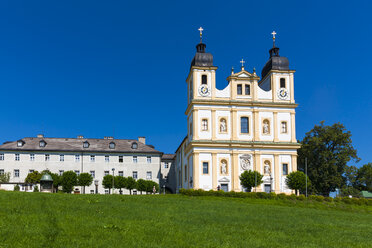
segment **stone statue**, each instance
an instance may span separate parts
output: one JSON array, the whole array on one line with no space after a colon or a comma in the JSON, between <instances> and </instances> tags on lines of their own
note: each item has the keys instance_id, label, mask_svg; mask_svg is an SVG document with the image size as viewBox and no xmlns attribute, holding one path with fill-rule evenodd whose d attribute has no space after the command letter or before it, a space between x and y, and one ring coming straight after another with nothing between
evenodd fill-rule
<instances>
[{"instance_id":1,"label":"stone statue","mask_svg":"<svg viewBox=\"0 0 372 248\"><path fill-rule=\"evenodd\" d=\"M270 164L269 161L265 161L264 170L264 174L270 174L271 170L270 168Z\"/></svg>"},{"instance_id":2,"label":"stone statue","mask_svg":"<svg viewBox=\"0 0 372 248\"><path fill-rule=\"evenodd\" d=\"M227 164L225 160L224 159L221 163L221 174L227 174Z\"/></svg>"},{"instance_id":3,"label":"stone statue","mask_svg":"<svg viewBox=\"0 0 372 248\"><path fill-rule=\"evenodd\" d=\"M221 119L220 124L220 132L226 132L227 131L226 120L225 119Z\"/></svg>"},{"instance_id":4,"label":"stone statue","mask_svg":"<svg viewBox=\"0 0 372 248\"><path fill-rule=\"evenodd\" d=\"M269 134L270 132L269 127L269 123L266 119L263 123L263 133L265 134Z\"/></svg>"}]
</instances>

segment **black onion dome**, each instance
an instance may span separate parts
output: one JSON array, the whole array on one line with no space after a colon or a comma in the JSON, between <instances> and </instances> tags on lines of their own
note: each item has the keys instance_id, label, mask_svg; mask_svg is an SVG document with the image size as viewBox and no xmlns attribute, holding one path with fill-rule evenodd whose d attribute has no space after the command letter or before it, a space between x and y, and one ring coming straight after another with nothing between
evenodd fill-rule
<instances>
[{"instance_id":1,"label":"black onion dome","mask_svg":"<svg viewBox=\"0 0 372 248\"><path fill-rule=\"evenodd\" d=\"M203 43L199 43L196 47L197 51L191 63L191 67L194 66L210 67L213 66L213 55L205 52L206 44Z\"/></svg>"},{"instance_id":2,"label":"black onion dome","mask_svg":"<svg viewBox=\"0 0 372 248\"><path fill-rule=\"evenodd\" d=\"M263 68L261 73L261 77L262 79L268 74L270 70L282 70L286 71L289 70L289 62L288 58L279 56L279 48L274 46L274 47L270 49L269 54L270 52L270 58L267 62Z\"/></svg>"}]
</instances>

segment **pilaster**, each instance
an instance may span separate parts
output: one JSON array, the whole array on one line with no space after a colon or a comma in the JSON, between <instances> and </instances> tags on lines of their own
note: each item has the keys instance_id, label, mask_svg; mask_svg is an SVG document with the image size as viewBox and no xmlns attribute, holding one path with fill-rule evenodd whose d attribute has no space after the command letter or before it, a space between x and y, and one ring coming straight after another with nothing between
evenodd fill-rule
<instances>
[{"instance_id":1,"label":"pilaster","mask_svg":"<svg viewBox=\"0 0 372 248\"><path fill-rule=\"evenodd\" d=\"M278 122L277 120L278 112L273 112L273 130L274 138L274 142L278 142L279 141L278 136Z\"/></svg>"},{"instance_id":2,"label":"pilaster","mask_svg":"<svg viewBox=\"0 0 372 248\"><path fill-rule=\"evenodd\" d=\"M275 182L274 180L275 184L274 189L276 193L280 193L280 172L279 174L280 167L279 160L279 156L280 155L276 154L274 156L274 172L275 170L274 174Z\"/></svg>"},{"instance_id":3,"label":"pilaster","mask_svg":"<svg viewBox=\"0 0 372 248\"><path fill-rule=\"evenodd\" d=\"M199 138L198 134L199 128L198 111L199 110L195 109L193 111L193 140L198 140Z\"/></svg>"},{"instance_id":4,"label":"pilaster","mask_svg":"<svg viewBox=\"0 0 372 248\"><path fill-rule=\"evenodd\" d=\"M236 109L232 109L231 112L232 112L231 125L231 129L230 127L232 134L232 140L236 140L238 139L237 136L237 132L238 134L239 130L237 130L237 111Z\"/></svg>"},{"instance_id":5,"label":"pilaster","mask_svg":"<svg viewBox=\"0 0 372 248\"><path fill-rule=\"evenodd\" d=\"M257 109L254 109L253 111L253 115L254 131L253 139L254 141L258 141L260 140L259 135L259 130L260 132L259 125L259 114Z\"/></svg>"},{"instance_id":6,"label":"pilaster","mask_svg":"<svg viewBox=\"0 0 372 248\"><path fill-rule=\"evenodd\" d=\"M216 138L216 131L218 127L219 129L218 124L218 120L216 118L216 110L213 109L211 112L211 122L212 140L215 140Z\"/></svg>"},{"instance_id":7,"label":"pilaster","mask_svg":"<svg viewBox=\"0 0 372 248\"><path fill-rule=\"evenodd\" d=\"M240 191L239 184L239 168L238 153L233 153L232 156L232 190L236 191Z\"/></svg>"},{"instance_id":8,"label":"pilaster","mask_svg":"<svg viewBox=\"0 0 372 248\"><path fill-rule=\"evenodd\" d=\"M290 116L291 114L291 142L297 142L296 137L295 121L295 113L291 113Z\"/></svg>"},{"instance_id":9,"label":"pilaster","mask_svg":"<svg viewBox=\"0 0 372 248\"><path fill-rule=\"evenodd\" d=\"M212 153L212 189L215 190L217 189L217 172L218 166L217 155L216 153Z\"/></svg>"},{"instance_id":10,"label":"pilaster","mask_svg":"<svg viewBox=\"0 0 372 248\"><path fill-rule=\"evenodd\" d=\"M194 153L193 156L193 188L195 189L199 189L199 158L199 153Z\"/></svg>"}]
</instances>

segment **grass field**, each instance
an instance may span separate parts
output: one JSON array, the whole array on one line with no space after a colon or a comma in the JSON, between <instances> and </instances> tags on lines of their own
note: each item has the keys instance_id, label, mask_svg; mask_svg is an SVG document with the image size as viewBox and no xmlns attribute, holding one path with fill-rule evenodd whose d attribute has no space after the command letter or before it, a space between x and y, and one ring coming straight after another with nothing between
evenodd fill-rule
<instances>
[{"instance_id":1,"label":"grass field","mask_svg":"<svg viewBox=\"0 0 372 248\"><path fill-rule=\"evenodd\" d=\"M146 195L132 196L110 195L79 195L7 192L0 192L0 247L164 247L372 247L372 216L371 207L363 206L345 206L330 208L319 203L313 203L308 206L304 203L294 205L285 201L256 199L236 199L219 197L192 197L177 195Z\"/></svg>"}]
</instances>

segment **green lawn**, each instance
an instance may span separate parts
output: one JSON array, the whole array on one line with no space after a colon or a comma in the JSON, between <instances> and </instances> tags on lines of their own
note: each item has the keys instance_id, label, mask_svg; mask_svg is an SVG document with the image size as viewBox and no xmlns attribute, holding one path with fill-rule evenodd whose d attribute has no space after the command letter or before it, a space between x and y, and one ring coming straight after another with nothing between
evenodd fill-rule
<instances>
[{"instance_id":1,"label":"green lawn","mask_svg":"<svg viewBox=\"0 0 372 248\"><path fill-rule=\"evenodd\" d=\"M360 206L329 208L321 204L315 203L308 206L304 203L294 205L288 202L275 200L219 198L215 197L192 197L177 195L144 195L132 196L110 195L79 195L7 192L1 191L0 196L0 248L9 247L199 247L372 247L372 220L371 207Z\"/></svg>"}]
</instances>

